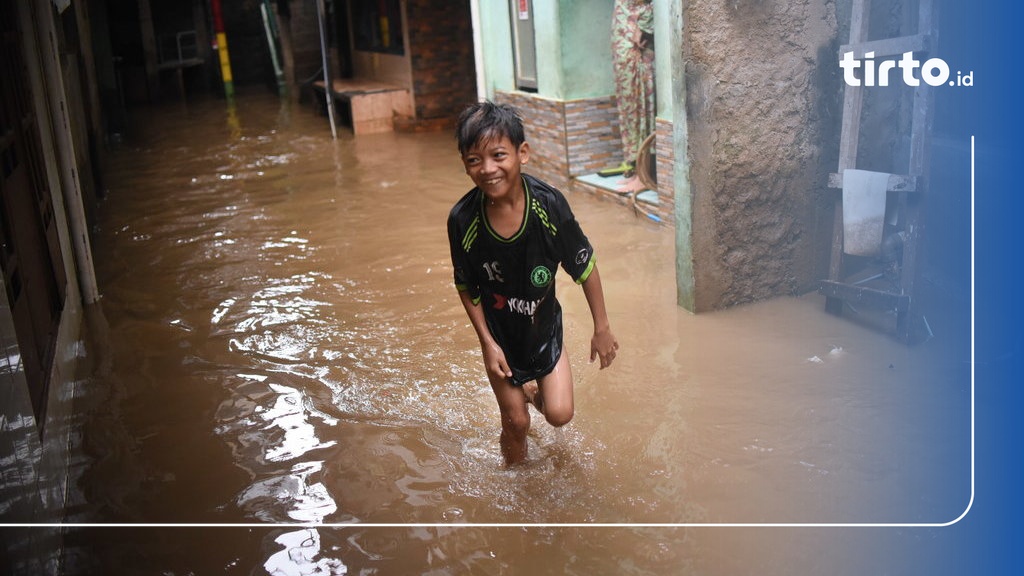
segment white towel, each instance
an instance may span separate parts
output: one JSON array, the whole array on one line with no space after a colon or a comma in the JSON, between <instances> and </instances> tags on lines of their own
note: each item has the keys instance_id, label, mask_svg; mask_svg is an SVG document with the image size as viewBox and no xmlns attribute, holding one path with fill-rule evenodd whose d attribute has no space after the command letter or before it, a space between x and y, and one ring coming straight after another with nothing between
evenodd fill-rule
<instances>
[{"instance_id":1,"label":"white towel","mask_svg":"<svg viewBox=\"0 0 1024 576\"><path fill-rule=\"evenodd\" d=\"M886 207L887 187L890 174L845 168L843 172L843 194L844 252L851 255L864 256L874 256L879 253L882 241Z\"/></svg>"}]
</instances>

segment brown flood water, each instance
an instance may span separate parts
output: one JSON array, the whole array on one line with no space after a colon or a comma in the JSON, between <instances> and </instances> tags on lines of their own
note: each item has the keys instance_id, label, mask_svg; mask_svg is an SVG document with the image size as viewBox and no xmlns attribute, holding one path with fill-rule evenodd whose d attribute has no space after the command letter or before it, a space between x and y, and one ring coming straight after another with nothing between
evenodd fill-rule
<instances>
[{"instance_id":1,"label":"brown flood water","mask_svg":"<svg viewBox=\"0 0 1024 576\"><path fill-rule=\"evenodd\" d=\"M96 374L88 383L90 414L83 441L94 460L79 484L88 503L74 521L146 523L392 523L418 526L80 528L69 532L73 568L109 574L743 574L858 574L887 565L900 552L887 532L813 527L540 526L569 523L933 523L954 520L970 498L970 371L968 302L934 299L927 316L935 338L911 348L856 322L827 315L819 295L781 299L695 316L675 305L673 232L639 220L625 207L576 191L567 195L597 251L612 324L622 348L613 367L602 372L588 362L590 316L581 290L559 272L559 296L565 309L566 345L576 379L576 418L557 431L535 416L528 464L508 471L500 464L497 409L483 372L477 342L453 287L444 224L450 205L470 187L449 132L330 137L327 120L305 105L289 108L270 95L240 95L235 112L216 99L153 109L136 115L137 130L111 156L94 245L103 316L90 329ZM457 527L464 523L510 523L530 526Z\"/></svg>"}]
</instances>

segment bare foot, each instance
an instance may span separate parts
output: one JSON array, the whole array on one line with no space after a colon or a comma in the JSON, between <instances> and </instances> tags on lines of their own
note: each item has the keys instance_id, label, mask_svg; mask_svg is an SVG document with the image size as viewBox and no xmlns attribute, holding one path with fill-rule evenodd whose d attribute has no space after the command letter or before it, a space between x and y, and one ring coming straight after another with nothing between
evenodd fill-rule
<instances>
[{"instance_id":1,"label":"bare foot","mask_svg":"<svg viewBox=\"0 0 1024 576\"><path fill-rule=\"evenodd\" d=\"M637 192L646 188L638 176L634 176L631 178L625 179L617 186L617 190L622 193L628 193Z\"/></svg>"},{"instance_id":2,"label":"bare foot","mask_svg":"<svg viewBox=\"0 0 1024 576\"><path fill-rule=\"evenodd\" d=\"M536 381L526 382L522 387L526 399L526 403L533 405L542 415L543 413L543 400L539 390L539 386Z\"/></svg>"}]
</instances>

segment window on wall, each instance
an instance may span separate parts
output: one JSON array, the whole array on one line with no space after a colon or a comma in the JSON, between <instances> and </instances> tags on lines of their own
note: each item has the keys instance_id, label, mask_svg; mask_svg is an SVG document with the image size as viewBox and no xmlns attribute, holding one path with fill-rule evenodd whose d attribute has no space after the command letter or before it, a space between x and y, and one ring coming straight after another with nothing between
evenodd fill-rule
<instances>
[{"instance_id":1,"label":"window on wall","mask_svg":"<svg viewBox=\"0 0 1024 576\"><path fill-rule=\"evenodd\" d=\"M401 0L350 0L354 46L356 50L393 54L404 55L403 31L403 24L401 6Z\"/></svg>"}]
</instances>

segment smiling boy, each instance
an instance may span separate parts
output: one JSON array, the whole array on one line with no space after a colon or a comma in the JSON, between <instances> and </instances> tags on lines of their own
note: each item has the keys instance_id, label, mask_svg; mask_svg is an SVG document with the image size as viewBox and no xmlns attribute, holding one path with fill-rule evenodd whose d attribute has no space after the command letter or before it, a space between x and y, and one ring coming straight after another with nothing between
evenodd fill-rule
<instances>
[{"instance_id":1,"label":"smiling boy","mask_svg":"<svg viewBox=\"0 0 1024 576\"><path fill-rule=\"evenodd\" d=\"M569 361L563 350L561 307L555 296L555 273L559 265L582 287L594 322L590 360L599 358L602 370L613 362L619 345L610 329L601 283L592 249L562 193L536 178L521 172L531 153L518 112L510 105L481 102L464 109L457 122L456 137L465 170L476 186L456 203L448 217L448 232L456 288L480 342L487 376L497 401L501 417L500 446L507 465L517 464L527 457L527 433L531 422L527 402L532 403L552 426L562 426L573 418L573 383Z\"/></svg>"}]
</instances>

